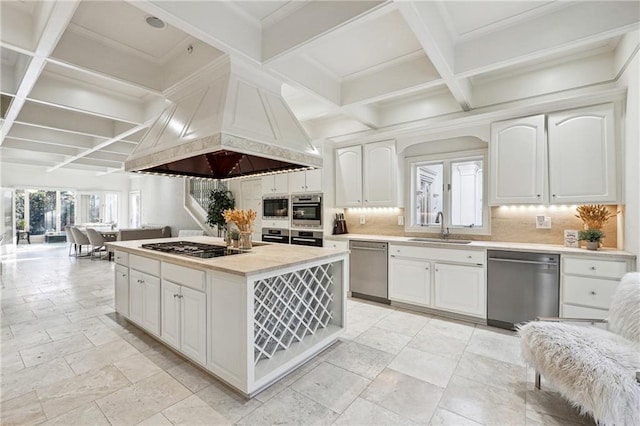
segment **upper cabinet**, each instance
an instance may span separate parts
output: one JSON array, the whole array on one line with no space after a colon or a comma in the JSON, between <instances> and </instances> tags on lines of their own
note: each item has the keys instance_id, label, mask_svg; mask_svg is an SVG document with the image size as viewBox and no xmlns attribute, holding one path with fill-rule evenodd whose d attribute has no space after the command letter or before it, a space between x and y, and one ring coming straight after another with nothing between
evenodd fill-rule
<instances>
[{"instance_id":1,"label":"upper cabinet","mask_svg":"<svg viewBox=\"0 0 640 426\"><path fill-rule=\"evenodd\" d=\"M263 195L280 194L287 194L289 191L288 180L288 176L284 173L264 176L261 178L262 190Z\"/></svg>"},{"instance_id":2,"label":"upper cabinet","mask_svg":"<svg viewBox=\"0 0 640 426\"><path fill-rule=\"evenodd\" d=\"M293 172L288 174L289 181L288 186L291 193L308 192L322 192L322 169L314 169L298 172Z\"/></svg>"},{"instance_id":3,"label":"upper cabinet","mask_svg":"<svg viewBox=\"0 0 640 426\"><path fill-rule=\"evenodd\" d=\"M618 203L617 187L614 104L604 104L550 114L548 120L549 161L551 202L563 204L590 203Z\"/></svg>"},{"instance_id":4,"label":"upper cabinet","mask_svg":"<svg viewBox=\"0 0 640 426\"><path fill-rule=\"evenodd\" d=\"M336 207L379 207L388 206L392 207L397 205L397 169L396 146L394 140L384 141L336 149Z\"/></svg>"},{"instance_id":5,"label":"upper cabinet","mask_svg":"<svg viewBox=\"0 0 640 426\"><path fill-rule=\"evenodd\" d=\"M619 203L617 174L616 139L614 104L605 104L548 114L545 133L545 115L540 115L493 123L490 147L490 205L519 204L569 204L592 203Z\"/></svg>"},{"instance_id":6,"label":"upper cabinet","mask_svg":"<svg viewBox=\"0 0 640 426\"><path fill-rule=\"evenodd\" d=\"M547 189L545 121L545 115L538 115L494 123L491 127L490 160L490 205L513 204L548 204Z\"/></svg>"}]
</instances>

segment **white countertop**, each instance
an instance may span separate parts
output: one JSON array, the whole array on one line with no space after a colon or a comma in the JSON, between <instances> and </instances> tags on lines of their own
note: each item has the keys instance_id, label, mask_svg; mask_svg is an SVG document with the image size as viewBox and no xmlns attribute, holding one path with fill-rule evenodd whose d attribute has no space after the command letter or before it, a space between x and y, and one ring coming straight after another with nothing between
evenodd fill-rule
<instances>
[{"instance_id":1,"label":"white countertop","mask_svg":"<svg viewBox=\"0 0 640 426\"><path fill-rule=\"evenodd\" d=\"M208 244L224 245L224 240L220 238L208 237L180 237L176 238L151 239L113 242L106 243L109 248L126 252L197 269L214 270L244 276L253 275L268 272L340 255L346 255L349 251L306 246L281 244L259 243L265 245L255 246L249 251L242 254L205 259L201 259L188 256L172 254L141 248L141 244L177 241L189 241Z\"/></svg>"},{"instance_id":2,"label":"white countertop","mask_svg":"<svg viewBox=\"0 0 640 426\"><path fill-rule=\"evenodd\" d=\"M626 258L635 259L635 255L625 251L608 248L602 248L596 251L588 250L581 248L571 248L560 245L508 242L482 241L473 241L468 244L454 244L443 242L430 242L410 241L411 238L418 238L416 237L408 237L381 235L357 234L342 234L340 235L326 235L324 238L328 240L345 241L353 240L370 241L376 241L392 243L401 243L405 245L437 247L442 248L480 250L491 249L521 251L561 254L591 255L605 258L608 257Z\"/></svg>"}]
</instances>

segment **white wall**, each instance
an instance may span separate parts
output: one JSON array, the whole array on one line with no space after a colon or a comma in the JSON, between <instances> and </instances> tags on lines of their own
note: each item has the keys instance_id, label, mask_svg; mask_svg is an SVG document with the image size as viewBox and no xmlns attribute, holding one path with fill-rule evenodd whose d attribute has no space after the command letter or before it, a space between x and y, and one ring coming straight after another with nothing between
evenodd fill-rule
<instances>
[{"instance_id":1,"label":"white wall","mask_svg":"<svg viewBox=\"0 0 640 426\"><path fill-rule=\"evenodd\" d=\"M188 213L184 207L184 178L169 177L145 175L130 175L130 190L140 190L141 198L141 221L142 225L152 225L171 226L172 236L177 236L179 230L184 229L201 229L200 227Z\"/></svg>"},{"instance_id":2,"label":"white wall","mask_svg":"<svg viewBox=\"0 0 640 426\"><path fill-rule=\"evenodd\" d=\"M640 171L638 167L640 162L640 76L639 55L636 51L635 57L619 80L619 85L628 87L624 128L624 141L625 145L624 152L625 210L624 233L624 250L640 255Z\"/></svg>"}]
</instances>

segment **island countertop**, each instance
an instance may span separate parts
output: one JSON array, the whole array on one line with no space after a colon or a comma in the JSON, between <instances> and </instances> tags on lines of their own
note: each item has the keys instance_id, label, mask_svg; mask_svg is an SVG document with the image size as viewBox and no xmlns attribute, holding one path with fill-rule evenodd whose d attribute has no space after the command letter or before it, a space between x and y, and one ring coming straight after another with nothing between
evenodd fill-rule
<instances>
[{"instance_id":1,"label":"island countertop","mask_svg":"<svg viewBox=\"0 0 640 426\"><path fill-rule=\"evenodd\" d=\"M201 236L203 237L185 237L108 242L106 244L109 249L121 251L154 259L168 261L175 264L198 269L214 270L244 276L259 274L273 271L288 267L299 265L340 255L348 255L348 250L281 244L263 243L242 254L205 259L168 253L142 248L141 244L178 241L187 241L224 246L224 240L220 238Z\"/></svg>"}]
</instances>

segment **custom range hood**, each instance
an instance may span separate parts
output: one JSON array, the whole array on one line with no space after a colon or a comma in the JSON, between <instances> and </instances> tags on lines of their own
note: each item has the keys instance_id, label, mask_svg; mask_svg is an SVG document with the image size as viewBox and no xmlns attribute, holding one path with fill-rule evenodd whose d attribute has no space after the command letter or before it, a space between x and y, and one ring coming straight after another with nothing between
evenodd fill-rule
<instances>
[{"instance_id":1,"label":"custom range hood","mask_svg":"<svg viewBox=\"0 0 640 426\"><path fill-rule=\"evenodd\" d=\"M251 68L231 62L228 56L224 56L190 78L169 90L166 94L169 105L149 129L125 164L126 171L202 178L225 179L322 167L322 159L318 151L311 145L309 137L294 116L281 96L279 83Z\"/></svg>"}]
</instances>

